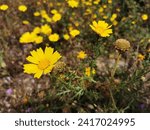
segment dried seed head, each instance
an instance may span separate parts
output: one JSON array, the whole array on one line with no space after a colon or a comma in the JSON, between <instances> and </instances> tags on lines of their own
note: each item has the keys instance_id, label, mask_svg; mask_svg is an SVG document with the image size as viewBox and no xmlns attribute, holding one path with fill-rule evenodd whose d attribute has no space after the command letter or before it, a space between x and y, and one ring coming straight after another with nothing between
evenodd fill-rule
<instances>
[{"instance_id":1,"label":"dried seed head","mask_svg":"<svg viewBox=\"0 0 150 130\"><path fill-rule=\"evenodd\" d=\"M128 40L124 39L117 39L115 43L115 48L121 51L125 51L129 50L131 46L130 47L130 42Z\"/></svg>"},{"instance_id":2,"label":"dried seed head","mask_svg":"<svg viewBox=\"0 0 150 130\"><path fill-rule=\"evenodd\" d=\"M64 69L66 65L64 62L60 61L56 63L54 69L52 70L56 73L57 72L62 72Z\"/></svg>"}]
</instances>

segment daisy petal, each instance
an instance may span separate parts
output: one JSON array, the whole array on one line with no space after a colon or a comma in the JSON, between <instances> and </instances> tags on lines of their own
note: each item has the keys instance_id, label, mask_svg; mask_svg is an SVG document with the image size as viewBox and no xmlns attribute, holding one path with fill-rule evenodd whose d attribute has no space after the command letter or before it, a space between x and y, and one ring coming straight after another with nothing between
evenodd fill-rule
<instances>
[{"instance_id":1,"label":"daisy petal","mask_svg":"<svg viewBox=\"0 0 150 130\"><path fill-rule=\"evenodd\" d=\"M39 62L37 58L30 56L29 55L26 59L30 62L36 64L40 63Z\"/></svg>"},{"instance_id":2,"label":"daisy petal","mask_svg":"<svg viewBox=\"0 0 150 130\"><path fill-rule=\"evenodd\" d=\"M51 64L55 64L61 57L61 56L56 50L51 57L51 61L50 59Z\"/></svg>"},{"instance_id":3,"label":"daisy petal","mask_svg":"<svg viewBox=\"0 0 150 130\"><path fill-rule=\"evenodd\" d=\"M45 50L45 55L47 59L51 59L50 58L52 54L54 49L50 47L46 47Z\"/></svg>"},{"instance_id":4,"label":"daisy petal","mask_svg":"<svg viewBox=\"0 0 150 130\"><path fill-rule=\"evenodd\" d=\"M54 66L55 65L52 65L48 67L44 70L44 74L46 74L52 71L52 70Z\"/></svg>"},{"instance_id":5,"label":"daisy petal","mask_svg":"<svg viewBox=\"0 0 150 130\"><path fill-rule=\"evenodd\" d=\"M32 74L37 73L39 69L38 69L37 65L33 64L24 64L24 73Z\"/></svg>"},{"instance_id":6,"label":"daisy petal","mask_svg":"<svg viewBox=\"0 0 150 130\"><path fill-rule=\"evenodd\" d=\"M39 79L43 73L43 70L37 70L39 71L35 73L34 78L38 78Z\"/></svg>"}]
</instances>

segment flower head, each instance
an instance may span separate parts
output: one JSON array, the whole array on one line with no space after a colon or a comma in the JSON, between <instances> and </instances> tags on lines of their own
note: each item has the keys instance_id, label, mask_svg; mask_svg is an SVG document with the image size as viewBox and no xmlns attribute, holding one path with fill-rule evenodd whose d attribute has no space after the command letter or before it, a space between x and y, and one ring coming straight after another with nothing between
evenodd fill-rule
<instances>
[{"instance_id":1,"label":"flower head","mask_svg":"<svg viewBox=\"0 0 150 130\"><path fill-rule=\"evenodd\" d=\"M141 16L142 20L146 21L148 19L148 15L146 14L144 14Z\"/></svg>"},{"instance_id":2,"label":"flower head","mask_svg":"<svg viewBox=\"0 0 150 130\"><path fill-rule=\"evenodd\" d=\"M53 32L52 31L51 27L47 24L43 25L41 27L41 33L48 35L49 35Z\"/></svg>"},{"instance_id":3,"label":"flower head","mask_svg":"<svg viewBox=\"0 0 150 130\"><path fill-rule=\"evenodd\" d=\"M27 6L23 5L20 5L18 8L19 11L24 12L27 10Z\"/></svg>"},{"instance_id":4,"label":"flower head","mask_svg":"<svg viewBox=\"0 0 150 130\"><path fill-rule=\"evenodd\" d=\"M80 51L77 56L77 58L81 59L85 59L87 55L84 51Z\"/></svg>"},{"instance_id":5,"label":"flower head","mask_svg":"<svg viewBox=\"0 0 150 130\"><path fill-rule=\"evenodd\" d=\"M92 75L94 75L96 72L94 68L91 69L91 67L86 67L85 70L85 75L89 77Z\"/></svg>"},{"instance_id":6,"label":"flower head","mask_svg":"<svg viewBox=\"0 0 150 130\"><path fill-rule=\"evenodd\" d=\"M8 5L4 4L2 5L0 5L0 10L4 11L8 9Z\"/></svg>"},{"instance_id":7,"label":"flower head","mask_svg":"<svg viewBox=\"0 0 150 130\"><path fill-rule=\"evenodd\" d=\"M139 53L137 58L138 58L139 61L143 61L145 58L145 56Z\"/></svg>"},{"instance_id":8,"label":"flower head","mask_svg":"<svg viewBox=\"0 0 150 130\"><path fill-rule=\"evenodd\" d=\"M34 74L35 79L36 78L40 78L42 74L46 74L52 71L52 70L56 63L61 57L61 56L56 50L54 53L54 49L50 47L46 47L44 53L42 49L42 48L37 49L36 51L34 50L30 52L31 54L31 56L29 56L25 59L27 59L27 61L32 62L28 64L24 64L24 73L30 74Z\"/></svg>"},{"instance_id":9,"label":"flower head","mask_svg":"<svg viewBox=\"0 0 150 130\"><path fill-rule=\"evenodd\" d=\"M22 35L19 40L20 43L30 43L35 41L35 38L38 36L34 33L26 32L23 34Z\"/></svg>"},{"instance_id":10,"label":"flower head","mask_svg":"<svg viewBox=\"0 0 150 130\"><path fill-rule=\"evenodd\" d=\"M21 22L25 25L31 24L30 23L30 22L26 20L25 20Z\"/></svg>"},{"instance_id":11,"label":"flower head","mask_svg":"<svg viewBox=\"0 0 150 130\"><path fill-rule=\"evenodd\" d=\"M40 16L40 12L34 12L33 16L34 15L36 17Z\"/></svg>"},{"instance_id":12,"label":"flower head","mask_svg":"<svg viewBox=\"0 0 150 130\"><path fill-rule=\"evenodd\" d=\"M13 89L11 88L10 88L6 90L6 94L9 95L11 95L13 93Z\"/></svg>"},{"instance_id":13,"label":"flower head","mask_svg":"<svg viewBox=\"0 0 150 130\"><path fill-rule=\"evenodd\" d=\"M115 43L115 48L122 51L126 51L130 49L130 42L128 40L124 39L117 39Z\"/></svg>"},{"instance_id":14,"label":"flower head","mask_svg":"<svg viewBox=\"0 0 150 130\"><path fill-rule=\"evenodd\" d=\"M55 13L52 18L53 21L56 22L60 20L62 16L61 15L60 13Z\"/></svg>"},{"instance_id":15,"label":"flower head","mask_svg":"<svg viewBox=\"0 0 150 130\"><path fill-rule=\"evenodd\" d=\"M49 40L52 42L57 42L59 39L59 35L57 33L53 33L55 34L51 34L49 37Z\"/></svg>"},{"instance_id":16,"label":"flower head","mask_svg":"<svg viewBox=\"0 0 150 130\"><path fill-rule=\"evenodd\" d=\"M73 38L80 34L80 31L76 29L74 29L70 31L70 34Z\"/></svg>"},{"instance_id":17,"label":"flower head","mask_svg":"<svg viewBox=\"0 0 150 130\"><path fill-rule=\"evenodd\" d=\"M99 35L102 37L106 37L110 36L111 33L112 35L112 29L110 29L111 25L110 26L104 21L97 21L99 22L93 21L92 25L89 26L92 28L93 32L94 31Z\"/></svg>"},{"instance_id":18,"label":"flower head","mask_svg":"<svg viewBox=\"0 0 150 130\"><path fill-rule=\"evenodd\" d=\"M71 37L67 34L64 34L63 36L65 40L69 40L70 38Z\"/></svg>"},{"instance_id":19,"label":"flower head","mask_svg":"<svg viewBox=\"0 0 150 130\"><path fill-rule=\"evenodd\" d=\"M69 7L74 8L78 7L79 3L79 1L77 0L69 0L67 1L69 6Z\"/></svg>"}]
</instances>

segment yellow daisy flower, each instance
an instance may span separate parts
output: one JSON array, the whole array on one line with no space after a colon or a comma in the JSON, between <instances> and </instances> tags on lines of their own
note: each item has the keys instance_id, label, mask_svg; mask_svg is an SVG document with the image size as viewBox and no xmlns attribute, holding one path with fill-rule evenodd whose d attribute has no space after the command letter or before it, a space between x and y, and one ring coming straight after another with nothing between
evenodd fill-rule
<instances>
[{"instance_id":1,"label":"yellow daisy flower","mask_svg":"<svg viewBox=\"0 0 150 130\"><path fill-rule=\"evenodd\" d=\"M141 16L142 20L146 21L148 19L148 15L146 14L144 14Z\"/></svg>"},{"instance_id":2,"label":"yellow daisy flower","mask_svg":"<svg viewBox=\"0 0 150 130\"><path fill-rule=\"evenodd\" d=\"M44 52L43 52L42 48L37 49L36 51L34 50L30 52L31 54L31 56L29 56L25 59L27 59L27 61L32 62L28 64L24 64L24 73L30 74L34 74L34 78L39 78L43 75L41 74L46 74L52 71L53 67L54 67L56 62L61 58L61 56L56 50L54 53L54 49L50 47L46 47Z\"/></svg>"},{"instance_id":3,"label":"yellow daisy flower","mask_svg":"<svg viewBox=\"0 0 150 130\"><path fill-rule=\"evenodd\" d=\"M77 58L81 59L85 59L87 55L84 51L80 51L77 56Z\"/></svg>"},{"instance_id":4,"label":"yellow daisy flower","mask_svg":"<svg viewBox=\"0 0 150 130\"><path fill-rule=\"evenodd\" d=\"M41 27L41 33L48 35L49 35L53 32L52 31L51 27L47 24L43 25Z\"/></svg>"},{"instance_id":5,"label":"yellow daisy flower","mask_svg":"<svg viewBox=\"0 0 150 130\"><path fill-rule=\"evenodd\" d=\"M59 21L61 18L62 17L60 13L57 13L53 15L52 20L55 22Z\"/></svg>"},{"instance_id":6,"label":"yellow daisy flower","mask_svg":"<svg viewBox=\"0 0 150 130\"><path fill-rule=\"evenodd\" d=\"M76 29L74 29L70 31L70 34L73 38L80 34L80 31Z\"/></svg>"},{"instance_id":7,"label":"yellow daisy flower","mask_svg":"<svg viewBox=\"0 0 150 130\"><path fill-rule=\"evenodd\" d=\"M109 27L108 23L104 22L106 21L101 21L95 22L97 21L93 21L92 25L89 26L92 28L93 32L94 31L102 37L106 37L110 36L111 33L112 35L112 29L110 29L111 25Z\"/></svg>"},{"instance_id":8,"label":"yellow daisy flower","mask_svg":"<svg viewBox=\"0 0 150 130\"><path fill-rule=\"evenodd\" d=\"M51 42L57 42L59 39L59 35L57 33L53 33L55 34L52 34L48 37Z\"/></svg>"},{"instance_id":9,"label":"yellow daisy flower","mask_svg":"<svg viewBox=\"0 0 150 130\"><path fill-rule=\"evenodd\" d=\"M143 61L145 58L145 56L141 54L138 54L138 60Z\"/></svg>"},{"instance_id":10,"label":"yellow daisy flower","mask_svg":"<svg viewBox=\"0 0 150 130\"><path fill-rule=\"evenodd\" d=\"M38 36L34 33L26 32L23 34L22 35L19 40L19 42L24 44L34 42L36 37Z\"/></svg>"},{"instance_id":11,"label":"yellow daisy flower","mask_svg":"<svg viewBox=\"0 0 150 130\"><path fill-rule=\"evenodd\" d=\"M19 11L24 12L27 10L27 6L23 5L20 5L18 8Z\"/></svg>"},{"instance_id":12,"label":"yellow daisy flower","mask_svg":"<svg viewBox=\"0 0 150 130\"><path fill-rule=\"evenodd\" d=\"M40 16L40 12L34 12L33 16L34 15L36 17Z\"/></svg>"},{"instance_id":13,"label":"yellow daisy flower","mask_svg":"<svg viewBox=\"0 0 150 130\"><path fill-rule=\"evenodd\" d=\"M74 8L78 7L79 3L77 0L68 0L68 3L69 7Z\"/></svg>"},{"instance_id":14,"label":"yellow daisy flower","mask_svg":"<svg viewBox=\"0 0 150 130\"><path fill-rule=\"evenodd\" d=\"M31 24L30 23L30 22L26 20L25 20L21 22L25 25Z\"/></svg>"},{"instance_id":15,"label":"yellow daisy flower","mask_svg":"<svg viewBox=\"0 0 150 130\"><path fill-rule=\"evenodd\" d=\"M63 37L65 40L69 40L70 38L71 37L67 34L64 34Z\"/></svg>"},{"instance_id":16,"label":"yellow daisy flower","mask_svg":"<svg viewBox=\"0 0 150 130\"><path fill-rule=\"evenodd\" d=\"M0 5L0 10L4 11L8 9L9 8L8 5L4 4L2 5Z\"/></svg>"},{"instance_id":17,"label":"yellow daisy flower","mask_svg":"<svg viewBox=\"0 0 150 130\"><path fill-rule=\"evenodd\" d=\"M96 72L94 68L91 69L91 67L86 67L85 70L85 75L89 77L92 75L95 75Z\"/></svg>"}]
</instances>

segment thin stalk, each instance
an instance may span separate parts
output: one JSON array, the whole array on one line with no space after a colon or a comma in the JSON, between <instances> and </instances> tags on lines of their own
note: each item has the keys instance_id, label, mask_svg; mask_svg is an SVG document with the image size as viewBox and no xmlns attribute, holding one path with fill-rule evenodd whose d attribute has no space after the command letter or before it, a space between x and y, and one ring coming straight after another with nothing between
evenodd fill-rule
<instances>
[{"instance_id":1,"label":"thin stalk","mask_svg":"<svg viewBox=\"0 0 150 130\"><path fill-rule=\"evenodd\" d=\"M114 67L111 73L111 78L113 81L115 73L117 69L117 68L121 55L122 54L118 53L117 60L116 59Z\"/></svg>"}]
</instances>

